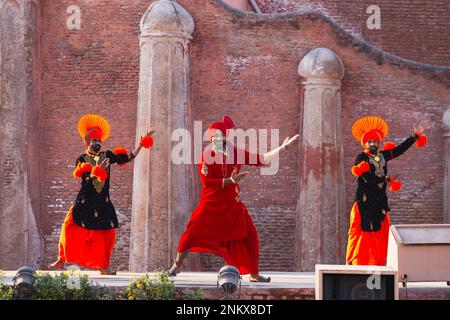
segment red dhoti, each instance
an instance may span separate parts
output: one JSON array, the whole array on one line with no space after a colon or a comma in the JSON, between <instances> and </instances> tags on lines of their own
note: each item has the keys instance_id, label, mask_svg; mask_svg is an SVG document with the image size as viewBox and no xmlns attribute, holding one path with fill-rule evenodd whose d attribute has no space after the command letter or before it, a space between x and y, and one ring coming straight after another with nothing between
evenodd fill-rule
<instances>
[{"instance_id":1,"label":"red dhoti","mask_svg":"<svg viewBox=\"0 0 450 320\"><path fill-rule=\"evenodd\" d=\"M350 226L348 234L348 243L346 257L347 264L352 265L377 265L382 266L386 265L390 220L389 213L387 213L381 224L381 229L377 231L369 231L371 232L362 231L361 226L361 219L358 204L355 202L352 208L350 220Z\"/></svg>"},{"instance_id":2,"label":"red dhoti","mask_svg":"<svg viewBox=\"0 0 450 320\"><path fill-rule=\"evenodd\" d=\"M223 258L227 264L235 266L241 274L258 274L259 246L259 242L257 232L252 220L244 206L245 211L241 212L245 217L245 225L247 233L242 239L229 241L225 240L217 239L214 236L210 237L204 237L195 234L195 222L196 224L195 211L188 225L187 229L181 238L178 249L179 253L188 250L192 252L203 252L215 254Z\"/></svg>"},{"instance_id":3,"label":"red dhoti","mask_svg":"<svg viewBox=\"0 0 450 320\"><path fill-rule=\"evenodd\" d=\"M110 258L113 251L115 239L115 229L103 230L91 230L80 227L74 221L72 217L72 209L71 207L65 218L62 228L59 243L59 256L58 260L79 265L92 269L98 269L107 268L110 262Z\"/></svg>"}]
</instances>

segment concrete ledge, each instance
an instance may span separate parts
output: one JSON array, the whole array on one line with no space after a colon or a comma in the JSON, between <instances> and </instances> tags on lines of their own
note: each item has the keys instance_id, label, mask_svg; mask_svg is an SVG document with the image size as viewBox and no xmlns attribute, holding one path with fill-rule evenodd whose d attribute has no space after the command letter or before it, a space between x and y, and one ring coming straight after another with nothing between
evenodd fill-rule
<instances>
[{"instance_id":1,"label":"concrete ledge","mask_svg":"<svg viewBox=\"0 0 450 320\"><path fill-rule=\"evenodd\" d=\"M269 283L253 283L248 281L248 276L243 276L241 285L240 296L236 293L231 299L261 300L315 300L315 291L314 286L315 276L313 272L261 272L265 276L270 276L273 280ZM216 283L217 279L217 273L211 272L181 272L174 278L177 297L182 297L183 291L188 288L194 290L199 289L203 289L205 299L222 299L223 296L217 289ZM399 284L399 291L400 300L450 300L450 288L446 282L424 282L422 283L409 283L405 289ZM143 273L118 272L115 276L100 275L98 271L82 271L79 273L89 276L90 280L102 286L107 286L115 292L123 290L128 284L133 279L143 276ZM12 285L14 276L17 271L5 271L5 285ZM42 272L47 272L53 275L60 273L60 271L48 271L42 270ZM149 276L154 276L157 274L150 271Z\"/></svg>"}]
</instances>

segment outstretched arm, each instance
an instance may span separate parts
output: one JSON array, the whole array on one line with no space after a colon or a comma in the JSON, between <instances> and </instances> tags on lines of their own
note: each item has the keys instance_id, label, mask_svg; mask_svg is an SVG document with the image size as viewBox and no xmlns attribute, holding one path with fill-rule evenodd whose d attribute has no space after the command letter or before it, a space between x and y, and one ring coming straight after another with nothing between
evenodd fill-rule
<instances>
[{"instance_id":1,"label":"outstretched arm","mask_svg":"<svg viewBox=\"0 0 450 320\"><path fill-rule=\"evenodd\" d=\"M417 129L414 125L414 135L413 135L408 138L398 146L391 150L389 150L383 151L386 160L388 161L398 157L401 155L411 147L421 136L424 137L423 133L425 129L424 129L426 124L425 121L421 121Z\"/></svg>"},{"instance_id":2,"label":"outstretched arm","mask_svg":"<svg viewBox=\"0 0 450 320\"><path fill-rule=\"evenodd\" d=\"M131 160L135 158L139 153L141 150L143 146L142 142L140 142L133 151L133 152L129 155L133 157L132 158ZM146 131L146 135L144 136L151 137L155 131L156 130L152 127Z\"/></svg>"},{"instance_id":3,"label":"outstretched arm","mask_svg":"<svg viewBox=\"0 0 450 320\"><path fill-rule=\"evenodd\" d=\"M415 135L409 137L399 145L393 149L392 150L382 151L385 155L385 159L388 161L398 157L401 155L411 147L418 138L418 137L415 133Z\"/></svg>"},{"instance_id":4,"label":"outstretched arm","mask_svg":"<svg viewBox=\"0 0 450 320\"><path fill-rule=\"evenodd\" d=\"M272 158L277 155L283 150L288 150L291 145L298 139L299 135L300 134L297 134L291 138L289 137L286 138L281 146L274 149L264 154L264 160L265 164L269 164Z\"/></svg>"},{"instance_id":5,"label":"outstretched arm","mask_svg":"<svg viewBox=\"0 0 450 320\"><path fill-rule=\"evenodd\" d=\"M155 131L155 129L151 128L150 129L146 131L146 135L145 136L141 138L141 140L134 150L129 154L127 152L124 148L120 147L115 148L113 152L109 152L108 155L109 160L110 158L110 164L112 164L116 163L120 165L123 165L133 160L137 155L140 151L143 146L145 147L142 142L146 137L148 140Z\"/></svg>"}]
</instances>

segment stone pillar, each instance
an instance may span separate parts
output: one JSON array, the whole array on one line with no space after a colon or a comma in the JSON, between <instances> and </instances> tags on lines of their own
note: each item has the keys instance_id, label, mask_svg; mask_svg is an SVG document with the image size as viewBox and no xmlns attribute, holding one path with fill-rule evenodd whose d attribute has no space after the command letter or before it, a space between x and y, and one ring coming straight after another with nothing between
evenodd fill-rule
<instances>
[{"instance_id":1,"label":"stone pillar","mask_svg":"<svg viewBox=\"0 0 450 320\"><path fill-rule=\"evenodd\" d=\"M444 210L444 223L450 224L450 106L449 106L443 116L444 140L444 198L443 196L444 204L443 203Z\"/></svg>"},{"instance_id":2,"label":"stone pillar","mask_svg":"<svg viewBox=\"0 0 450 320\"><path fill-rule=\"evenodd\" d=\"M316 48L307 53L299 64L298 71L301 76L305 78L304 85L304 96L302 126L302 136L300 154L299 190L300 192L297 210L297 270L306 271L313 271L316 263L332 264L343 263L344 245L345 244L343 223L348 215L346 208L342 127L341 92L341 80L344 74L344 67L339 57L332 51L326 48Z\"/></svg>"},{"instance_id":3,"label":"stone pillar","mask_svg":"<svg viewBox=\"0 0 450 320\"><path fill-rule=\"evenodd\" d=\"M23 0L14 1L10 0L0 0L0 158L0 269L16 269L23 265L29 265L38 266L42 255L42 245L37 222L40 204L39 172L38 115L40 103L37 64L39 52L38 33L40 5L39 1Z\"/></svg>"},{"instance_id":4,"label":"stone pillar","mask_svg":"<svg viewBox=\"0 0 450 320\"><path fill-rule=\"evenodd\" d=\"M190 193L192 181L192 169L185 165L174 165L171 160L171 134L175 128L190 128L189 79L189 48L194 28L194 21L190 14L175 1L159 0L151 4L141 21L139 94L137 116L137 139L144 134L146 128L153 126L156 130L154 147L148 152L143 151L135 160L134 171L130 253L130 271L148 271L170 266L176 256L178 241L185 228L192 206Z\"/></svg>"}]
</instances>

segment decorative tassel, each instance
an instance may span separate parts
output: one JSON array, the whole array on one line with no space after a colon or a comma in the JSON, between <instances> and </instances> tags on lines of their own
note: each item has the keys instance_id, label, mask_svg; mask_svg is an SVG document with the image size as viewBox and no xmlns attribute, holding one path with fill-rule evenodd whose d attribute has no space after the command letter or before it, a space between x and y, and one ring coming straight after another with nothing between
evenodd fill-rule
<instances>
[{"instance_id":1,"label":"decorative tassel","mask_svg":"<svg viewBox=\"0 0 450 320\"><path fill-rule=\"evenodd\" d=\"M360 177L362 175L358 166L354 165L353 167L352 165L352 174L358 177Z\"/></svg>"},{"instance_id":2,"label":"decorative tassel","mask_svg":"<svg viewBox=\"0 0 450 320\"><path fill-rule=\"evenodd\" d=\"M88 163L84 162L83 163L79 163L73 173L73 176L76 178L80 178L82 177L84 173L90 172L92 169L92 165Z\"/></svg>"},{"instance_id":3,"label":"decorative tassel","mask_svg":"<svg viewBox=\"0 0 450 320\"><path fill-rule=\"evenodd\" d=\"M417 147L424 147L427 143L427 136L423 134L422 134L419 132L418 132L415 134L419 137L418 138L415 143Z\"/></svg>"},{"instance_id":4,"label":"decorative tassel","mask_svg":"<svg viewBox=\"0 0 450 320\"><path fill-rule=\"evenodd\" d=\"M153 138L151 136L147 135L146 135L142 137L141 138L140 142L143 147L147 149L151 148L153 145Z\"/></svg>"},{"instance_id":5,"label":"decorative tassel","mask_svg":"<svg viewBox=\"0 0 450 320\"><path fill-rule=\"evenodd\" d=\"M397 181L392 178L391 177L390 183L390 187L389 189L392 193L392 191L396 191L400 190L402 186L401 182Z\"/></svg>"},{"instance_id":6,"label":"decorative tassel","mask_svg":"<svg viewBox=\"0 0 450 320\"><path fill-rule=\"evenodd\" d=\"M362 161L359 165L359 166L361 173L362 174L363 174L370 171L370 167L369 163L368 163L364 161Z\"/></svg>"},{"instance_id":7,"label":"decorative tassel","mask_svg":"<svg viewBox=\"0 0 450 320\"><path fill-rule=\"evenodd\" d=\"M128 152L121 146L117 146L113 151L114 154L117 155L122 154L128 156ZM126 165L126 163L125 163L121 163L117 165L122 166Z\"/></svg>"},{"instance_id":8,"label":"decorative tassel","mask_svg":"<svg viewBox=\"0 0 450 320\"><path fill-rule=\"evenodd\" d=\"M94 167L93 166L91 173L93 176L97 177L100 181L104 181L107 179L108 175L107 171L99 166L98 165Z\"/></svg>"},{"instance_id":9,"label":"decorative tassel","mask_svg":"<svg viewBox=\"0 0 450 320\"><path fill-rule=\"evenodd\" d=\"M383 146L382 150L385 151L393 150L396 146L394 143L390 142L386 142Z\"/></svg>"},{"instance_id":10,"label":"decorative tassel","mask_svg":"<svg viewBox=\"0 0 450 320\"><path fill-rule=\"evenodd\" d=\"M359 164L352 167L352 174L353 174L358 177L362 176L365 173L370 171L370 164L364 161L361 161Z\"/></svg>"}]
</instances>

